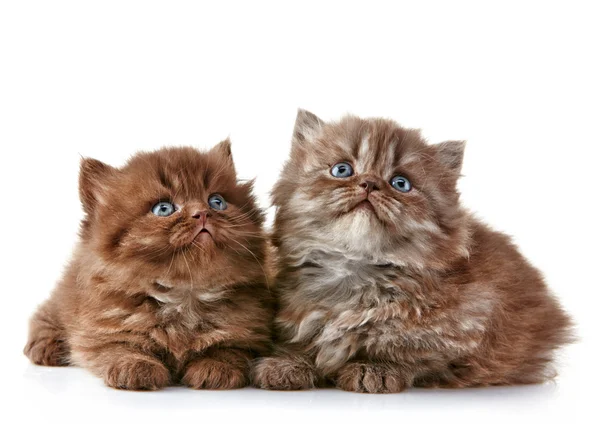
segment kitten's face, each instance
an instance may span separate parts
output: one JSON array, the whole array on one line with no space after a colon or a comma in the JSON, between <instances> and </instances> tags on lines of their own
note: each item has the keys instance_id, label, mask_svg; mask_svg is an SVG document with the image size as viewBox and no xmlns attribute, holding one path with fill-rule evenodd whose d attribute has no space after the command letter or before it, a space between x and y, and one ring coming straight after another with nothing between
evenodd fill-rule
<instances>
[{"instance_id":1,"label":"kitten's face","mask_svg":"<svg viewBox=\"0 0 600 424\"><path fill-rule=\"evenodd\" d=\"M279 243L292 239L316 247L369 256L378 261L420 261L425 252L435 249L441 241L450 237L460 213L455 186L462 160L463 142L450 142L429 146L422 139L417 131L405 129L390 121L382 120L364 120L350 116L337 123L325 123L310 113L301 110L296 124L291 157L274 192L274 200L279 209L277 218Z\"/></svg>"},{"instance_id":2,"label":"kitten's face","mask_svg":"<svg viewBox=\"0 0 600 424\"><path fill-rule=\"evenodd\" d=\"M261 259L264 253L262 229L263 216L251 193L251 184L238 184L230 152L229 142L225 141L205 154L191 148L172 148L136 155L122 169L115 169L94 160L86 160L82 165L80 188L82 200L89 219L84 221L83 234L106 260L139 267L165 279L195 278L200 274L238 266L247 266Z\"/></svg>"}]
</instances>

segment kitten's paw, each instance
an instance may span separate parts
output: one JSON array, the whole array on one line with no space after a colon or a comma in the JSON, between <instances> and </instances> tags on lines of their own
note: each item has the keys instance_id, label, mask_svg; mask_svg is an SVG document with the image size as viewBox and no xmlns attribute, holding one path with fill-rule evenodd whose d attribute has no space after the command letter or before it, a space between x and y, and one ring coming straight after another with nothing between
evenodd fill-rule
<instances>
[{"instance_id":1,"label":"kitten's paw","mask_svg":"<svg viewBox=\"0 0 600 424\"><path fill-rule=\"evenodd\" d=\"M68 355L69 356L68 348L63 340L56 338L36 338L29 341L24 349L24 353L34 364L48 366L67 366L69 363Z\"/></svg>"},{"instance_id":2,"label":"kitten's paw","mask_svg":"<svg viewBox=\"0 0 600 424\"><path fill-rule=\"evenodd\" d=\"M152 359L140 359L139 357L131 358L124 357L117 360L117 362L110 367L104 376L104 380L107 385L114 388L126 390L156 390L169 385L170 379L169 370L161 363Z\"/></svg>"},{"instance_id":3,"label":"kitten's paw","mask_svg":"<svg viewBox=\"0 0 600 424\"><path fill-rule=\"evenodd\" d=\"M389 366L378 364L351 362L345 365L337 371L335 378L336 386L342 390L349 391L367 393L395 393L403 391L406 387L406 384L400 373Z\"/></svg>"},{"instance_id":4,"label":"kitten's paw","mask_svg":"<svg viewBox=\"0 0 600 424\"><path fill-rule=\"evenodd\" d=\"M311 389L316 386L318 378L314 369L309 362L301 359L282 357L272 357L260 359L255 366L253 376L253 384L257 387L270 390L300 390Z\"/></svg>"},{"instance_id":5,"label":"kitten's paw","mask_svg":"<svg viewBox=\"0 0 600 424\"><path fill-rule=\"evenodd\" d=\"M188 366L182 379L182 383L194 389L207 389L211 390L222 389L234 389L243 387L247 385L247 379L244 370L231 364L210 358L201 358L194 361Z\"/></svg>"}]
</instances>

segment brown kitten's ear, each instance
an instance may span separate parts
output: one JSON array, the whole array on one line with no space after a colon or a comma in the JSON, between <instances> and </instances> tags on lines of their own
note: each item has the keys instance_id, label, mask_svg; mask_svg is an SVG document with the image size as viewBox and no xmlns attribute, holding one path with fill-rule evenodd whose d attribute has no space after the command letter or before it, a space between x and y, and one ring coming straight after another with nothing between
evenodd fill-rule
<instances>
[{"instance_id":1,"label":"brown kitten's ear","mask_svg":"<svg viewBox=\"0 0 600 424\"><path fill-rule=\"evenodd\" d=\"M462 166L466 141L448 141L432 146L435 148L437 160L449 169L457 173L460 173Z\"/></svg>"},{"instance_id":2,"label":"brown kitten's ear","mask_svg":"<svg viewBox=\"0 0 600 424\"><path fill-rule=\"evenodd\" d=\"M89 158L83 158L81 161L79 179L79 192L81 201L85 212L89 214L93 212L98 205L103 203L103 194L106 181L112 175L118 171L116 169L100 161Z\"/></svg>"},{"instance_id":3,"label":"brown kitten's ear","mask_svg":"<svg viewBox=\"0 0 600 424\"><path fill-rule=\"evenodd\" d=\"M324 125L325 122L312 113L303 109L298 109L293 136L293 143L303 143L307 141L310 141L317 136Z\"/></svg>"},{"instance_id":4,"label":"brown kitten's ear","mask_svg":"<svg viewBox=\"0 0 600 424\"><path fill-rule=\"evenodd\" d=\"M231 146L231 142L228 136L228 138L222 141L213 147L210 151L210 153L218 157L226 163L230 167L235 170L232 153Z\"/></svg>"}]
</instances>

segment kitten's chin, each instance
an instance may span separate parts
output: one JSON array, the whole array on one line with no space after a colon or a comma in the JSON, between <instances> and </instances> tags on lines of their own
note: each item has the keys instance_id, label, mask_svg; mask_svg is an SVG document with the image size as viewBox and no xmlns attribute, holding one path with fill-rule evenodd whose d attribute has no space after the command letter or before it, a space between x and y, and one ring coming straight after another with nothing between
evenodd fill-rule
<instances>
[{"instance_id":1,"label":"kitten's chin","mask_svg":"<svg viewBox=\"0 0 600 424\"><path fill-rule=\"evenodd\" d=\"M371 253L375 251L380 251L382 247L387 244L387 235L385 229L382 224L378 219L374 211L373 207L369 202L369 205L359 206L354 209L349 213L339 218L333 223L329 232L331 242L337 246L343 246L353 252L358 252Z\"/></svg>"}]
</instances>

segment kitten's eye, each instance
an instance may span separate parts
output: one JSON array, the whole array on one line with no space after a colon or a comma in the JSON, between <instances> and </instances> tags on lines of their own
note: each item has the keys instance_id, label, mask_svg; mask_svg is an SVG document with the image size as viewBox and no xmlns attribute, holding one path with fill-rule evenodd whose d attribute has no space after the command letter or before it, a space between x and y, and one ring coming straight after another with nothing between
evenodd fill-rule
<instances>
[{"instance_id":1,"label":"kitten's eye","mask_svg":"<svg viewBox=\"0 0 600 424\"><path fill-rule=\"evenodd\" d=\"M158 216L162 217L166 217L171 215L175 212L176 208L175 207L172 203L164 201L162 201L154 205L152 209L152 213Z\"/></svg>"},{"instance_id":2,"label":"kitten's eye","mask_svg":"<svg viewBox=\"0 0 600 424\"><path fill-rule=\"evenodd\" d=\"M395 176L391 179L390 184L397 190L404 193L408 192L411 190L412 186L409 180L402 176L398 175L396 176Z\"/></svg>"},{"instance_id":3,"label":"kitten's eye","mask_svg":"<svg viewBox=\"0 0 600 424\"><path fill-rule=\"evenodd\" d=\"M337 178L347 178L353 175L353 169L351 165L345 162L341 162L334 165L331 169L331 175Z\"/></svg>"},{"instance_id":4,"label":"kitten's eye","mask_svg":"<svg viewBox=\"0 0 600 424\"><path fill-rule=\"evenodd\" d=\"M215 210L222 211L226 209L227 209L227 204L225 200L221 195L217 194L214 194L209 197L208 202L210 207Z\"/></svg>"}]
</instances>

